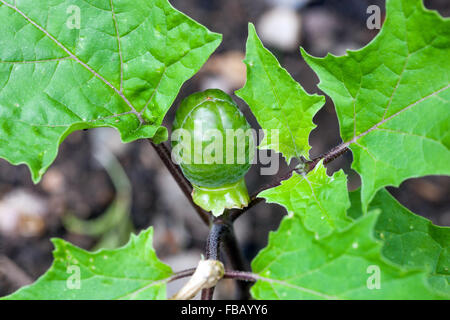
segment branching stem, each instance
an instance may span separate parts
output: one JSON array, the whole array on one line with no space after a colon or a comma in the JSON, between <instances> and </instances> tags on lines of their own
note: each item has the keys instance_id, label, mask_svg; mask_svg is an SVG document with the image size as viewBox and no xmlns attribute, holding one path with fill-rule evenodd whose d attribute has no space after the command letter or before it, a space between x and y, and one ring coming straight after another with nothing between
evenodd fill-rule
<instances>
[{"instance_id":1,"label":"branching stem","mask_svg":"<svg viewBox=\"0 0 450 320\"><path fill-rule=\"evenodd\" d=\"M247 286L249 286L250 282L255 282L259 279L254 274L250 272L240 271L225 271L224 278L227 279L231 279L243 281L247 283Z\"/></svg>"},{"instance_id":2,"label":"branching stem","mask_svg":"<svg viewBox=\"0 0 450 320\"><path fill-rule=\"evenodd\" d=\"M230 210L224 213L220 218L212 219L212 215L201 208L194 203L191 196L192 186L188 180L184 176L180 168L172 160L170 151L164 143L157 145L150 140L149 141L183 192L197 212L201 219L208 225L210 225L210 232L207 240L206 251L206 259L220 260L220 248L223 243L225 253L230 263L235 269L242 270L248 270L245 260L238 245L234 234L231 217ZM202 290L202 299L212 299L214 288ZM248 297L248 285L239 285L240 293L240 297L244 298ZM185 277L182 273L179 277Z\"/></svg>"},{"instance_id":3,"label":"branching stem","mask_svg":"<svg viewBox=\"0 0 450 320\"><path fill-rule=\"evenodd\" d=\"M265 190L273 188L280 185L282 181L288 179L296 169L295 167L279 177L269 184L265 185L257 190L250 198L250 201L248 206L240 210L233 210L230 216L231 220L234 221L240 217L241 215L254 206L263 201L263 198L258 198L258 194ZM328 164L348 151L348 144L344 143L332 149L328 152L312 160L305 163L305 172L308 173L314 169L318 163L322 160L324 164Z\"/></svg>"},{"instance_id":4,"label":"branching stem","mask_svg":"<svg viewBox=\"0 0 450 320\"><path fill-rule=\"evenodd\" d=\"M224 244L223 242L224 251L228 259L231 266L233 270L249 271L250 267L247 261L244 257L241 250L234 232L233 222L230 216L227 212L226 218L228 219L229 227L228 232L224 236ZM246 300L250 299L249 290L249 284L241 282L236 285L238 285L238 294L237 299L242 300Z\"/></svg>"},{"instance_id":5,"label":"branching stem","mask_svg":"<svg viewBox=\"0 0 450 320\"><path fill-rule=\"evenodd\" d=\"M239 299L249 299L249 283L257 281L258 277L250 272L247 263L242 254L234 234L233 222L245 212L263 200L263 199L256 196L261 192L279 185L284 180L288 179L296 169L292 169L278 178L270 184L262 187L252 196L249 204L246 208L227 210L221 217L213 218L212 215L201 208L194 203L191 196L192 190L192 186L189 181L185 178L180 168L172 160L171 153L167 146L163 143L156 145L149 138L149 141L173 177L200 217L210 228L206 246L206 259L220 260L220 250L222 246L233 269L238 271L226 271L224 278L243 280L238 284L240 294ZM313 170L322 159L325 165L343 154L348 150L348 144L341 144L323 155L305 163L305 172L307 173ZM190 276L195 272L195 269L188 269L177 273L171 277L168 282ZM211 300L214 292L214 288L202 290L202 300Z\"/></svg>"},{"instance_id":6,"label":"branching stem","mask_svg":"<svg viewBox=\"0 0 450 320\"><path fill-rule=\"evenodd\" d=\"M226 212L220 217L214 219L208 236L206 248L206 258L208 259L221 260L220 249L223 248L225 254L232 268L238 270L247 271L249 268L243 256L234 233L233 225L228 212ZM247 283L241 283L237 285L239 290L238 300L249 299L249 287ZM212 299L214 288L202 290L202 300L208 300Z\"/></svg>"},{"instance_id":7,"label":"branching stem","mask_svg":"<svg viewBox=\"0 0 450 320\"><path fill-rule=\"evenodd\" d=\"M223 219L217 218L213 222L207 239L206 248L206 259L220 260L220 247L223 242L226 236L230 231L231 225ZM204 289L202 290L201 299L204 300L212 300L214 292L214 287L212 288Z\"/></svg>"},{"instance_id":8,"label":"branching stem","mask_svg":"<svg viewBox=\"0 0 450 320\"><path fill-rule=\"evenodd\" d=\"M256 282L259 278L254 274L250 272L240 271L230 270L226 270L224 274L224 279L231 279L241 281L252 282ZM168 279L168 282L172 282L180 279L192 276L195 273L196 269L192 268L190 269L183 270L174 274L173 276Z\"/></svg>"},{"instance_id":9,"label":"branching stem","mask_svg":"<svg viewBox=\"0 0 450 320\"><path fill-rule=\"evenodd\" d=\"M192 276L196 270L196 268L190 268L192 269L187 269L176 273L168 279L168 282L170 282L178 280L183 278Z\"/></svg>"}]
</instances>

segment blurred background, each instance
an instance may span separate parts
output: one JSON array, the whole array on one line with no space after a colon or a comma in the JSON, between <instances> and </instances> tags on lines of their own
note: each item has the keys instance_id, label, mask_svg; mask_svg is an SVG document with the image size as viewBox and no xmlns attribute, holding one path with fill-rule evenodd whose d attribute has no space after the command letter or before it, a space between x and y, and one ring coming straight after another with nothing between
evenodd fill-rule
<instances>
[{"instance_id":1,"label":"blurred background","mask_svg":"<svg viewBox=\"0 0 450 320\"><path fill-rule=\"evenodd\" d=\"M155 227L154 246L159 257L176 271L196 266L203 251L208 230L202 223L148 142L143 140L123 145L114 130L104 128L73 133L61 145L58 157L38 185L33 185L28 169L24 165L15 167L0 159L0 296L6 295L35 280L47 270L52 262L52 245L49 238L59 237L86 249L120 246L128 240L130 232L137 232L151 225ZM248 22L254 23L263 42L277 57L282 65L310 93L321 93L316 86L318 79L301 58L298 48L302 46L312 55L323 56L330 52L337 55L343 55L346 49L358 49L370 42L379 30L368 30L366 23L369 16L366 12L369 5L380 5L383 20L385 1L377 0L170 0L173 6L214 31L223 34L222 44L200 72L184 85L174 106L165 119L165 124L170 128L175 108L183 98L194 92L210 88L219 88L231 94L245 84L245 66L243 62ZM450 179L446 177L426 177L406 181L398 188L390 188L391 193L406 207L442 226L450 226ZM285 211L277 205L259 204L239 219L235 226L237 235L246 257L250 260L266 245L269 231L276 230ZM332 102L327 97L327 103L313 120L318 126L310 135L311 157L316 157L340 143L338 122ZM329 174L342 167L349 175L349 189L359 188L360 179L350 168L352 157L350 152L328 165ZM259 177L259 169L256 164L246 177L250 194L274 177ZM450 0L426 0L425 5L447 17L450 15ZM215 295L219 298L232 298L235 284L227 280L222 282ZM247 105L234 95L235 100L255 128L259 128ZM169 294L182 284L181 280L170 285ZM281 159L280 174L289 170Z\"/></svg>"}]
</instances>

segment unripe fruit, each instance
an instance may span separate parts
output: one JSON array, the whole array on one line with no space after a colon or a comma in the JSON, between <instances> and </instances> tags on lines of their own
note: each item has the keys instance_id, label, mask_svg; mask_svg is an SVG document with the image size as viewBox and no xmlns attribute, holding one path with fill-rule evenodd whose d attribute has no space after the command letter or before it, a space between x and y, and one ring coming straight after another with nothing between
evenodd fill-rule
<instances>
[{"instance_id":1,"label":"unripe fruit","mask_svg":"<svg viewBox=\"0 0 450 320\"><path fill-rule=\"evenodd\" d=\"M194 202L207 211L212 211L215 216L222 214L225 208L240 208L246 206L249 200L248 194L243 177L250 168L253 155L254 138L249 124L230 96L220 90L212 89L203 92L195 93L184 99L177 111L173 125L172 146L175 157L185 176L192 184L194 188L193 195Z\"/></svg>"}]
</instances>

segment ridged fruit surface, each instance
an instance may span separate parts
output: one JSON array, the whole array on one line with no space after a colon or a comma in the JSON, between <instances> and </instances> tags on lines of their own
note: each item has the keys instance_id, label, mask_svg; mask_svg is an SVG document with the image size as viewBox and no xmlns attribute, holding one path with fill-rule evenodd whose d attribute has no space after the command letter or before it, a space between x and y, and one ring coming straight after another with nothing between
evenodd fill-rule
<instances>
[{"instance_id":1,"label":"ridged fruit surface","mask_svg":"<svg viewBox=\"0 0 450 320\"><path fill-rule=\"evenodd\" d=\"M195 93L184 99L177 111L173 125L173 130L184 129L191 139L172 140L172 148L178 147L182 151L179 155L185 155L186 150L190 150L189 161L181 161L180 165L185 176L193 184L202 187L219 187L237 182L244 176L249 169L251 160L249 154L254 142L253 137L247 130L251 128L246 119L229 95L218 89L210 89L203 92ZM214 145L215 138L222 138L222 155L215 158ZM248 135L242 134L229 140L227 147L227 129L229 135L238 134L240 128L243 133L248 132ZM218 134L210 134L214 131ZM209 159L204 159L209 155Z\"/></svg>"}]
</instances>

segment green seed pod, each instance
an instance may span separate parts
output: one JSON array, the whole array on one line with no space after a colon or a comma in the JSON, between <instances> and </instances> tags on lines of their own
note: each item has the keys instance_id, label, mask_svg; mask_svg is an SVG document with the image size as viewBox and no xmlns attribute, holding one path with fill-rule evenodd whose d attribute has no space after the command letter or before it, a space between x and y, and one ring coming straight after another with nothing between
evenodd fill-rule
<instances>
[{"instance_id":1,"label":"green seed pod","mask_svg":"<svg viewBox=\"0 0 450 320\"><path fill-rule=\"evenodd\" d=\"M193 185L193 199L196 204L217 216L222 214L225 208L241 208L248 205L249 197L244 178L251 165L254 151L254 139L251 128L244 116L230 96L218 89L211 89L203 92L195 93L184 99L177 111L173 125L172 144L174 158L180 165L185 176Z\"/></svg>"}]
</instances>

